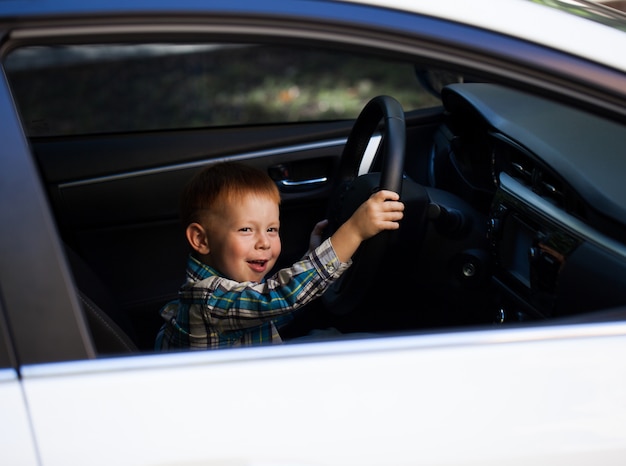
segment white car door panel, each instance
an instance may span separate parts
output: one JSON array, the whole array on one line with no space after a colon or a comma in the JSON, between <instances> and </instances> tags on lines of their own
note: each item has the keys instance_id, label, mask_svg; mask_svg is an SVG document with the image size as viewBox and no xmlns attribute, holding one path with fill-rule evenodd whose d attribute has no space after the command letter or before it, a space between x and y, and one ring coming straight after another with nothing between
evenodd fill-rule
<instances>
[{"instance_id":1,"label":"white car door panel","mask_svg":"<svg viewBox=\"0 0 626 466\"><path fill-rule=\"evenodd\" d=\"M181 354L156 355L25 367L24 384L44 466L76 464L105 465L261 465L396 465L423 464L435 465L557 464L586 464L588 458L601 459L603 465L622 465L626 456L626 429L619 420L626 419L626 373L624 325L588 326L465 333L386 339L374 339Z\"/></svg>"},{"instance_id":2,"label":"white car door panel","mask_svg":"<svg viewBox=\"0 0 626 466\"><path fill-rule=\"evenodd\" d=\"M18 465L23 466L38 465L37 452L34 444L22 388L16 373L13 369L0 369L0 415L4 421L0 428L0 465Z\"/></svg>"}]
</instances>

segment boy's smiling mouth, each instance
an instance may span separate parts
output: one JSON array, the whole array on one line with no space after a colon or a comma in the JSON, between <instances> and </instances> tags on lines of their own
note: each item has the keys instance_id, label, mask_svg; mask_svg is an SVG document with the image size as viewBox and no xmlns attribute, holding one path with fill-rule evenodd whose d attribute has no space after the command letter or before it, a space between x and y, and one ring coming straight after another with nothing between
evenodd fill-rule
<instances>
[{"instance_id":1,"label":"boy's smiling mouth","mask_svg":"<svg viewBox=\"0 0 626 466\"><path fill-rule=\"evenodd\" d=\"M258 272L260 273L265 271L268 261L269 260L250 260L248 261L247 261L250 267L253 271Z\"/></svg>"}]
</instances>

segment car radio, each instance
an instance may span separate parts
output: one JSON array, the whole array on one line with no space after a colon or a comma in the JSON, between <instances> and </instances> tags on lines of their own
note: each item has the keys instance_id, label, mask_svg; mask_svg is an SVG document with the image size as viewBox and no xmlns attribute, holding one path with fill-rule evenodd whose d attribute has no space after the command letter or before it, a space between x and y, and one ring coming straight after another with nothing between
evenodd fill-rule
<instances>
[{"instance_id":1,"label":"car radio","mask_svg":"<svg viewBox=\"0 0 626 466\"><path fill-rule=\"evenodd\" d=\"M547 317L552 315L556 306L559 275L565 266L569 256L581 242L556 225L543 218L528 205L499 188L492 205L488 229L488 237L491 242L496 268L496 278L510 293L513 300L509 305L518 314L538 314L530 317Z\"/></svg>"}]
</instances>

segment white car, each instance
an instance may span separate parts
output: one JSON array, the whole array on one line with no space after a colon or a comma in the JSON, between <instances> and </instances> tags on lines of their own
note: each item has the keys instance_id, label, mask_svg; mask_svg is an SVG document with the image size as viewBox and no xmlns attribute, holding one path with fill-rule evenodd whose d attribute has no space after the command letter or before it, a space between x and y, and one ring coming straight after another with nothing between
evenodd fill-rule
<instances>
[{"instance_id":1,"label":"white car","mask_svg":"<svg viewBox=\"0 0 626 466\"><path fill-rule=\"evenodd\" d=\"M282 0L148 1L1 0L0 15L0 451L1 465L377 466L384 465L622 465L626 463L626 56L626 16L620 11L586 1L471 0ZM237 160L267 170L281 190L282 267L303 254L312 226L326 215L340 223L373 188L385 187L399 191L407 209L399 231L364 242L344 278L282 332L284 344L220 350L163 352L153 350L162 305L177 296L188 251L178 222L177 199L182 186L199 168L224 160Z\"/></svg>"}]
</instances>

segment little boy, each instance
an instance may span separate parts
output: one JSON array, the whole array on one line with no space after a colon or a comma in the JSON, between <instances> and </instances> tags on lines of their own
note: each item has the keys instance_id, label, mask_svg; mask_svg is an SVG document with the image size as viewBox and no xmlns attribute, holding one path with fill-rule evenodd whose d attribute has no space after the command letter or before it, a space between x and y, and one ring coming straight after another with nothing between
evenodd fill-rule
<instances>
[{"instance_id":1,"label":"little boy","mask_svg":"<svg viewBox=\"0 0 626 466\"><path fill-rule=\"evenodd\" d=\"M321 243L321 235L327 221L318 222L312 233L309 252L297 263L265 278L276 262L281 251L279 212L280 194L276 185L264 172L239 163L223 162L206 168L193 177L183 192L181 199L181 219L186 227L185 234L191 249L187 265L187 280L180 290L178 300L168 303L160 312L165 321L157 336L156 350L220 348L282 342L277 329L284 318L322 294L351 265L351 258L361 243L381 231L398 229L404 207L396 193L384 190L375 193L329 238Z\"/></svg>"}]
</instances>

